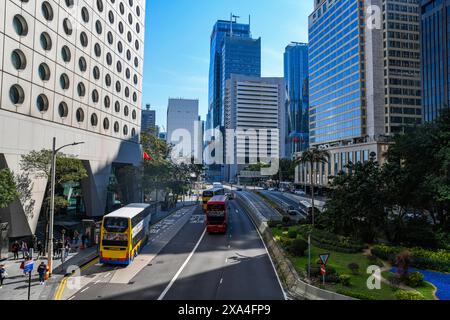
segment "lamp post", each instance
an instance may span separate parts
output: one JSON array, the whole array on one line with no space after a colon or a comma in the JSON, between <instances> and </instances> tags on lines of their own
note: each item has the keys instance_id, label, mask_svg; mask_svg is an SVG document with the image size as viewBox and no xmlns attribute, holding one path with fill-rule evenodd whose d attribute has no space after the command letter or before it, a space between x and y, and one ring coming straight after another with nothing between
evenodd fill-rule
<instances>
[{"instance_id":1,"label":"lamp post","mask_svg":"<svg viewBox=\"0 0 450 320\"><path fill-rule=\"evenodd\" d=\"M56 163L57 153L64 148L71 146L76 146L85 143L83 142L76 142L71 144L65 145L57 149L56 148L56 137L54 137L53 140L52 154L51 171L51 192L50 211L49 228L48 251L48 266L50 277L53 271L52 265L53 267L53 242L54 238L53 234L54 222L55 197L56 171Z\"/></svg>"}]
</instances>

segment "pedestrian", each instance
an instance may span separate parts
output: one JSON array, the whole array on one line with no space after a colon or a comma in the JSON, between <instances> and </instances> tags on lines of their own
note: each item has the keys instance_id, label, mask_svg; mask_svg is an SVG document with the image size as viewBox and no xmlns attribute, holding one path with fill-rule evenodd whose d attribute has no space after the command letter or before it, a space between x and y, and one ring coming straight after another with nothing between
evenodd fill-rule
<instances>
[{"instance_id":1,"label":"pedestrian","mask_svg":"<svg viewBox=\"0 0 450 320\"><path fill-rule=\"evenodd\" d=\"M4 265L0 265L0 290L3 286L4 279L8 276L7 275L6 269Z\"/></svg>"},{"instance_id":2,"label":"pedestrian","mask_svg":"<svg viewBox=\"0 0 450 320\"><path fill-rule=\"evenodd\" d=\"M70 254L71 248L70 242L66 242L64 249L65 258L67 258L69 254Z\"/></svg>"},{"instance_id":3,"label":"pedestrian","mask_svg":"<svg viewBox=\"0 0 450 320\"><path fill-rule=\"evenodd\" d=\"M57 243L57 248L58 256L62 257L63 253L63 251L64 245L62 240L59 240Z\"/></svg>"},{"instance_id":4,"label":"pedestrian","mask_svg":"<svg viewBox=\"0 0 450 320\"><path fill-rule=\"evenodd\" d=\"M41 263L37 269L37 271L39 275L39 281L41 285L45 284L45 275L47 271L47 267L44 262L41 262Z\"/></svg>"},{"instance_id":5,"label":"pedestrian","mask_svg":"<svg viewBox=\"0 0 450 320\"><path fill-rule=\"evenodd\" d=\"M28 257L28 246L26 242L24 241L22 241L21 246L21 250L23 254L23 257L24 259Z\"/></svg>"},{"instance_id":6,"label":"pedestrian","mask_svg":"<svg viewBox=\"0 0 450 320\"><path fill-rule=\"evenodd\" d=\"M44 256L45 255L44 248L44 247L41 241L38 241L37 246L38 255L37 259L39 259L40 256Z\"/></svg>"},{"instance_id":7,"label":"pedestrian","mask_svg":"<svg viewBox=\"0 0 450 320\"><path fill-rule=\"evenodd\" d=\"M18 242L16 241L15 241L12 246L12 251L14 255L14 260L18 260L19 258L19 254L20 246Z\"/></svg>"},{"instance_id":8,"label":"pedestrian","mask_svg":"<svg viewBox=\"0 0 450 320\"><path fill-rule=\"evenodd\" d=\"M87 238L86 234L83 234L82 237L82 249L85 249L86 247L86 242Z\"/></svg>"}]
</instances>

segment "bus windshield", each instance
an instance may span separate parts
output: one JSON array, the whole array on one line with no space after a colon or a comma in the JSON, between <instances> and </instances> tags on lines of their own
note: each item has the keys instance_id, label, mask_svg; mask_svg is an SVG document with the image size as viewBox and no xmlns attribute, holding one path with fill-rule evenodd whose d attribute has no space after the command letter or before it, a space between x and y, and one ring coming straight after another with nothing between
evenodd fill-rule
<instances>
[{"instance_id":1,"label":"bus windshield","mask_svg":"<svg viewBox=\"0 0 450 320\"><path fill-rule=\"evenodd\" d=\"M125 233L128 229L128 219L124 218L120 218L108 217L104 219L104 223L103 226L106 231L112 233Z\"/></svg>"}]
</instances>

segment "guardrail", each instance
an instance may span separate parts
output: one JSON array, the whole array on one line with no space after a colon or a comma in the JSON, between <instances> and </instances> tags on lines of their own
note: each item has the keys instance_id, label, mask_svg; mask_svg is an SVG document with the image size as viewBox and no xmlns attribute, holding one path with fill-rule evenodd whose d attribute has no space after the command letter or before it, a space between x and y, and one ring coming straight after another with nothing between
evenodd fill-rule
<instances>
[{"instance_id":1,"label":"guardrail","mask_svg":"<svg viewBox=\"0 0 450 320\"><path fill-rule=\"evenodd\" d=\"M249 202L247 198L237 195L236 199L240 205L244 208L258 229L276 266L277 271L285 286L289 294L296 299L319 300L357 300L357 299L332 292L315 287L301 280L301 279L292 263L274 237L266 221L259 219L261 215L253 205Z\"/></svg>"}]
</instances>

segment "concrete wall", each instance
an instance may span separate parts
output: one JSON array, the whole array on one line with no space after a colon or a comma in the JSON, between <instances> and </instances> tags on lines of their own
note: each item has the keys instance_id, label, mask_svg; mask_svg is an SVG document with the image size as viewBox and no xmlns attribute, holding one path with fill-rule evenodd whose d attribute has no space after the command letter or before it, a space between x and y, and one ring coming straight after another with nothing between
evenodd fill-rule
<instances>
[{"instance_id":1,"label":"concrete wall","mask_svg":"<svg viewBox=\"0 0 450 320\"><path fill-rule=\"evenodd\" d=\"M57 147L79 141L85 142L86 144L65 149L64 153L73 155L84 162L90 177L83 182L83 188L87 209L87 214L94 217L103 215L106 203L107 188L112 165L116 163L123 164L138 165L141 159L140 145L132 141L126 141L65 126L50 122L46 122L19 114L6 111L0 109L0 154L4 158L3 167L7 167L16 174L21 174L20 164L21 156L34 150L51 149L53 137L57 136ZM0 210L0 219L10 223L10 237L17 237L28 236L35 231L47 183L46 179L39 179L35 177L30 177L32 181L32 198L35 202L33 211L27 214L19 202L14 203L7 209Z\"/></svg>"}]
</instances>

